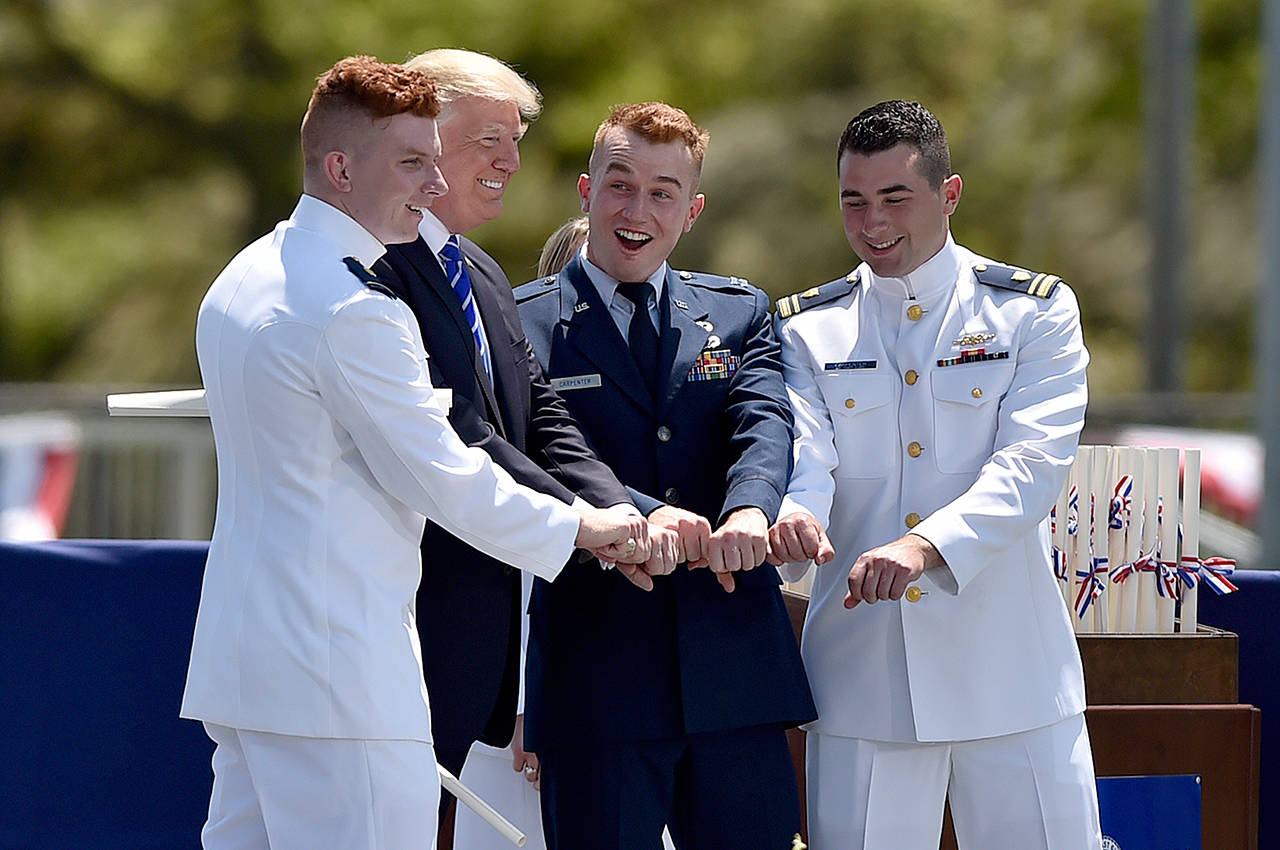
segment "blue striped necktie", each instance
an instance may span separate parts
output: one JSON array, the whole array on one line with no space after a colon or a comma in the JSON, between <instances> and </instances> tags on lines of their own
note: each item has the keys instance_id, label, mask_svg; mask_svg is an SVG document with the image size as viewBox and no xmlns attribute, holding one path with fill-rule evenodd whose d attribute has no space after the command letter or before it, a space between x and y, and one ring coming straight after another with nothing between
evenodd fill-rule
<instances>
[{"instance_id":1,"label":"blue striped necktie","mask_svg":"<svg viewBox=\"0 0 1280 850\"><path fill-rule=\"evenodd\" d=\"M450 285L461 304L464 315L472 331L485 372L492 384L492 370L488 348L482 333L477 309L472 290L472 285L460 250L457 235L450 235L439 255L442 261L445 273Z\"/></svg>"}]
</instances>

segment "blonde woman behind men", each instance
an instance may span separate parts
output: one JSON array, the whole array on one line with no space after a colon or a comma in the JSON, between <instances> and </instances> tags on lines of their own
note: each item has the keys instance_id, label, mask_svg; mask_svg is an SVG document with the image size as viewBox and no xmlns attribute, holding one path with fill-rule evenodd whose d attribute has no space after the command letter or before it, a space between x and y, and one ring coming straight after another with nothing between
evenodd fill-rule
<instances>
[{"instance_id":1,"label":"blonde woman behind men","mask_svg":"<svg viewBox=\"0 0 1280 850\"><path fill-rule=\"evenodd\" d=\"M558 274L587 241L589 222L587 216L583 215L568 220L549 236L541 251L537 267L537 277L546 277Z\"/></svg>"},{"instance_id":2,"label":"blonde woman behind men","mask_svg":"<svg viewBox=\"0 0 1280 850\"><path fill-rule=\"evenodd\" d=\"M513 755L510 748L498 748L477 742L472 746L461 777L464 783L481 795L529 837L524 850L546 850L540 818L539 797L535 786L513 771ZM565 222L549 236L541 251L537 266L537 277L556 275L587 241L588 221L587 216L578 216ZM457 811L453 846L459 850L507 850L511 844L469 809L459 805ZM526 578L522 583L522 609L527 612L532 582ZM523 669L523 649L527 642L528 614L522 618L522 650L521 663ZM663 839L665 850L675 850L669 836L664 830Z\"/></svg>"}]
</instances>

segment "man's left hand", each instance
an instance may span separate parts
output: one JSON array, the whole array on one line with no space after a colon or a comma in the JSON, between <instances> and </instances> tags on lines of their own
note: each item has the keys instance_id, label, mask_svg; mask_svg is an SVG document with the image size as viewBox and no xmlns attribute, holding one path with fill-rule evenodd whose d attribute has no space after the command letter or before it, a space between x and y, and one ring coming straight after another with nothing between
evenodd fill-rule
<instances>
[{"instance_id":1,"label":"man's left hand","mask_svg":"<svg viewBox=\"0 0 1280 850\"><path fill-rule=\"evenodd\" d=\"M535 790L540 790L540 766L537 755L525 750L523 746L523 726L524 716L522 712L516 716L514 733L510 748L512 755L512 769L516 772L521 773L527 781L533 784Z\"/></svg>"}]
</instances>

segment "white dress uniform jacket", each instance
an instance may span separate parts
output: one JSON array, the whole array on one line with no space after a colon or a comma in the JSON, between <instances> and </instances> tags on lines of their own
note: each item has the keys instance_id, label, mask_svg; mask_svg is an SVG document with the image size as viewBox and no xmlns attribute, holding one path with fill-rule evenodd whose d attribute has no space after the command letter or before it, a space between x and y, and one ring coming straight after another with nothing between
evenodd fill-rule
<instances>
[{"instance_id":1,"label":"white dress uniform jacket","mask_svg":"<svg viewBox=\"0 0 1280 850\"><path fill-rule=\"evenodd\" d=\"M402 302L365 286L343 263L349 255L370 266L385 250L375 237L338 209L304 194L290 219L243 250L214 281L200 308L195 341L216 444L219 484L215 525L201 594L182 715L225 726L295 736L432 741L413 604L421 569L419 546L426 516L494 557L552 580L572 553L579 514L557 499L520 487L481 450L465 446L453 432L432 391L416 321Z\"/></svg>"},{"instance_id":2,"label":"white dress uniform jacket","mask_svg":"<svg viewBox=\"0 0 1280 850\"><path fill-rule=\"evenodd\" d=\"M984 284L974 275L997 265L958 246L948 237L944 249L904 279L877 278L865 264L836 286L841 296L807 307L795 296L800 312L779 320L784 372L796 420L795 469L780 515L806 510L826 526L837 556L817 571L801 646L820 715L808 728L824 734L897 742L957 741L1004 735L1048 725L1085 710L1083 675L1072 626L1051 568L1047 515L1066 478L1084 419L1087 363L1076 299L1067 286L1059 283L1046 298ZM843 608L848 570L859 554L910 531L932 542L948 565L927 571L917 584L925 596ZM791 565L789 579L796 580L810 564Z\"/></svg>"}]
</instances>

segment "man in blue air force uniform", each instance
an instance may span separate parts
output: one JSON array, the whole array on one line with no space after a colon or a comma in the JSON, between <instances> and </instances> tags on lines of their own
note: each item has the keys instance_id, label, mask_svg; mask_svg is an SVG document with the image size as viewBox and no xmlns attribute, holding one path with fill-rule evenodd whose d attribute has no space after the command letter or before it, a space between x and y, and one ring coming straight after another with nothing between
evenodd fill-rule
<instances>
[{"instance_id":1,"label":"man in blue air force uniform","mask_svg":"<svg viewBox=\"0 0 1280 850\"><path fill-rule=\"evenodd\" d=\"M1080 658L1050 561L1046 518L1074 456L1086 404L1085 351L1075 296L1058 278L995 264L954 244L948 226L961 194L940 122L920 104L892 101L872 107L851 120L837 150L845 235L863 263L845 278L780 300L778 313L784 370L796 422L795 472L769 543L797 579L814 559L818 564L802 647L820 713L807 738L808 826L814 848L937 850L944 796L949 796L960 848L1097 850L1100 835Z\"/></svg>"},{"instance_id":2,"label":"man in blue air force uniform","mask_svg":"<svg viewBox=\"0 0 1280 850\"><path fill-rule=\"evenodd\" d=\"M652 103L618 107L600 127L579 191L590 222L588 244L557 277L532 282L516 290L523 325L539 359L600 456L619 476L650 520L680 532L681 560L706 569L677 570L644 595L609 573L583 572L535 585L528 656L526 743L541 759L544 826L550 848L656 848L665 821L677 847L788 847L799 826L798 795L783 729L815 716L775 568L764 563L768 526L777 512L790 470L791 427L766 295L742 280L672 270L665 260L704 207L696 188L707 137L680 109Z\"/></svg>"}]
</instances>

